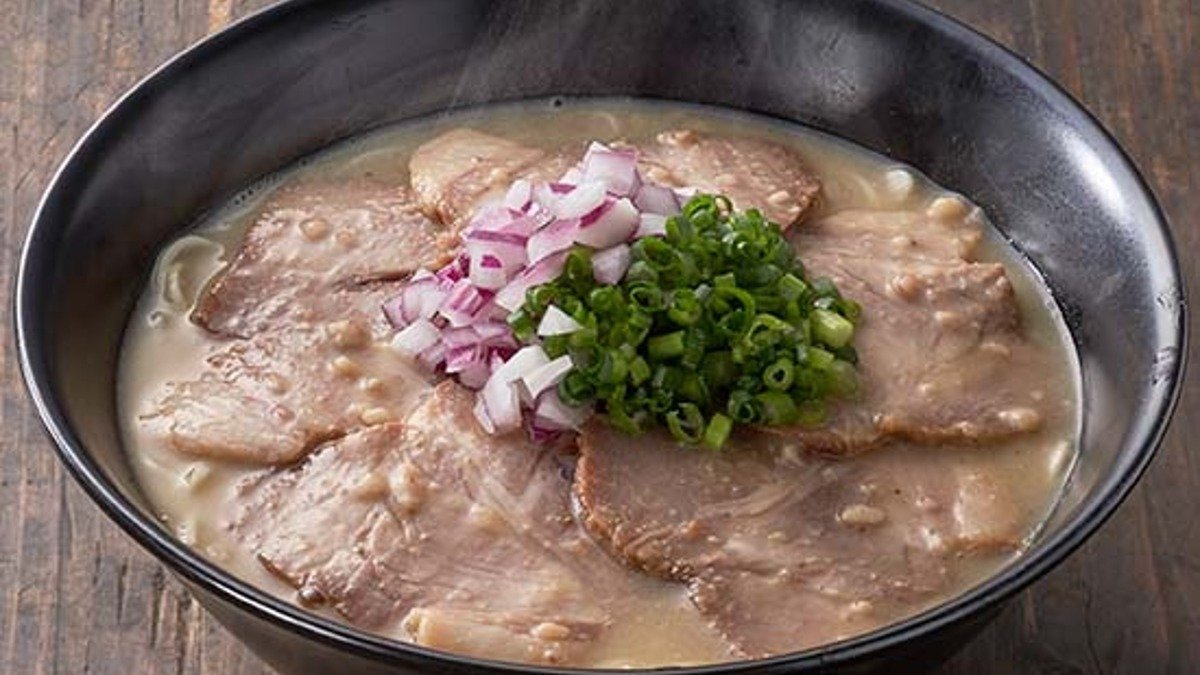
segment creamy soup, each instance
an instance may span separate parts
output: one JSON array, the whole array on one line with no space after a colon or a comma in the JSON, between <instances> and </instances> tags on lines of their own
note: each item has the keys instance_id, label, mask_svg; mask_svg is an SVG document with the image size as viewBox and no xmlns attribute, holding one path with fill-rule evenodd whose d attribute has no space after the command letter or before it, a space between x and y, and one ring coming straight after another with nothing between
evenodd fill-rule
<instances>
[{"instance_id":1,"label":"creamy soup","mask_svg":"<svg viewBox=\"0 0 1200 675\"><path fill-rule=\"evenodd\" d=\"M1055 504L1077 453L1077 370L1062 322L1036 274L969 203L910 168L825 134L752 115L681 104L559 100L473 109L400 124L337 145L245 190L163 249L126 333L119 387L121 420L130 458L144 489L170 531L230 573L288 601L398 640L499 659L593 667L640 667L709 663L776 654L850 637L919 613L983 581L1021 554ZM408 247L454 246L450 232L422 214L419 194L408 193L410 157L432 138L464 127L549 155L567 150L576 162L590 141L651 147L663 131L683 129L712 138L751 138L796 154L820 184L820 196L793 227L801 261L838 227L920 249L923 223L944 222L983 233L966 258L983 274L987 262L1003 265L997 287L1012 290L1020 349L988 337L988 322L975 322L969 348L1016 362L1012 402L988 414L1000 427L956 419L946 427L887 425L890 414L871 413L872 442L860 452L812 453L821 443L782 433L751 441L737 433L721 453L639 451L638 444L659 441L603 429L586 430L579 469L574 437L560 438L551 458L558 470L520 487L517 497L543 500L533 508L474 493L513 489L491 457L454 454L528 452L524 436L512 448L470 429L472 419L446 411L457 394L427 411L439 377L394 354L381 311L371 315L397 278L370 278L346 301L339 285L288 296L305 278L274 274L283 300L270 312L247 313L232 305L241 286L221 273L238 256L248 229L268 220L315 242L338 241L349 279L359 259L387 253L387 237L363 241L353 229L372 219L398 219L429 231ZM279 375L259 371L311 332L331 341ZM449 454L434 468L414 453L410 462L392 467L388 447L421 442ZM531 512L542 530L546 499L558 509L553 533L514 545L531 528L513 520ZM240 263L291 265L271 252L273 240L247 241ZM330 396L345 408L316 431L290 437L296 418L320 419ZM473 558L479 567L512 563L508 576L529 576L521 585L490 590L471 575L504 580L503 570L471 570ZM353 317L330 321L307 301L366 307ZM224 398L247 372L254 381L247 405ZM337 556L306 539L311 524L325 532ZM950 414L934 393L929 412L900 411L923 419ZM345 382L343 390L296 385L298 378ZM296 325L268 340L263 326L276 319ZM939 308L928 316L953 328L960 314ZM854 300L856 277L851 266L838 284ZM346 426L384 430L360 444ZM974 396L970 377L954 376L948 385ZM427 519L435 508L462 518L450 524ZM775 205L797 212L786 189ZM197 308L218 290L223 306ZM478 467L483 478L455 474L462 466ZM912 382L915 401L934 383ZM433 220L469 217L435 209ZM494 539L475 540L474 527L489 529ZM502 172L486 180L505 186L513 177ZM862 353L886 367L893 356ZM873 305L864 301L864 340ZM322 501L349 489L358 497ZM940 332L928 349L944 349ZM378 542L407 536L404 546Z\"/></svg>"}]
</instances>

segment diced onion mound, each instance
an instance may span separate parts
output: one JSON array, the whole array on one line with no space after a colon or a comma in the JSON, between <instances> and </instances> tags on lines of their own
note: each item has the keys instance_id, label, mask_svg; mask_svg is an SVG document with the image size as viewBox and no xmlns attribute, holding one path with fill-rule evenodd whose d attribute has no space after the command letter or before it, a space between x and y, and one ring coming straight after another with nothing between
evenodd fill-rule
<instances>
[{"instance_id":1,"label":"diced onion mound","mask_svg":"<svg viewBox=\"0 0 1200 675\"><path fill-rule=\"evenodd\" d=\"M464 252L440 271L419 271L383 311L398 331L392 343L399 352L478 391L475 416L489 433L508 433L524 425L536 441L551 441L564 431L579 428L594 411L606 415L611 424L632 434L661 423L682 443L721 448L736 424L812 424L823 420L825 399L855 389L853 333L859 306L842 298L829 280L810 280L777 226L753 210L737 215L724 197L697 195L681 208L684 192L646 182L637 170L635 153L593 143L582 161L556 182L536 185L517 180L500 202L482 207L461 234Z\"/></svg>"}]
</instances>

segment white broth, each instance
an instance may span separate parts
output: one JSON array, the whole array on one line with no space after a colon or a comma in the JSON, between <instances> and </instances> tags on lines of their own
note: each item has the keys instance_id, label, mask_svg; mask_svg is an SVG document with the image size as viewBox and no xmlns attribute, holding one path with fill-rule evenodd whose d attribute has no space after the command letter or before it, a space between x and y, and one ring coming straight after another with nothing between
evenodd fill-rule
<instances>
[{"instance_id":1,"label":"white broth","mask_svg":"<svg viewBox=\"0 0 1200 675\"><path fill-rule=\"evenodd\" d=\"M156 393L168 383L197 376L206 357L227 343L194 324L188 317L205 284L230 260L263 201L281 186L313 178L332 180L369 176L376 181L407 184L407 159L418 145L444 130L465 126L548 149L571 143L582 148L587 140L642 142L664 129L684 127L710 132L757 136L798 149L823 184L823 196L813 219L851 209L883 209L914 212L971 207L915 170L841 140L799 126L752 115L690 105L619 100L557 101L482 107L397 125L339 144L257 184L219 208L163 251L126 331L118 388L121 424L128 453L141 484L166 526L185 542L235 576L294 603L297 590L267 570L254 554L227 527L240 493L266 472L281 470L183 454L157 441L137 422ZM1044 396L1064 399L1071 414L1053 417L1040 430L981 447L940 448L897 445L841 460L860 464L871 473L886 475L902 470L912 477L956 470L984 476L1011 502L1015 523L1025 541L1033 537L1054 506L1075 459L1077 430L1077 369L1064 326L1044 288L1029 265L988 224L982 258L1004 264L1015 291L1027 340L1056 356L1061 371L1047 374ZM682 586L630 570L637 592L613 614L612 624L578 666L644 667L708 663L732 658L718 634L693 610ZM870 627L878 627L922 611L985 580L1022 552L1000 550L950 558L952 583L940 593L872 618ZM399 640L411 639L400 624L382 632ZM423 376L414 372L405 386L429 387ZM314 609L334 618L333 610Z\"/></svg>"}]
</instances>

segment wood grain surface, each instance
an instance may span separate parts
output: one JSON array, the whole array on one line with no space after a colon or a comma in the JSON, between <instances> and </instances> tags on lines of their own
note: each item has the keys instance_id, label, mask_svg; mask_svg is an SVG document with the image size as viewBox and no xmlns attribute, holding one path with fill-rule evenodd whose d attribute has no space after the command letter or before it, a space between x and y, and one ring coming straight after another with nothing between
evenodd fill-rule
<instances>
[{"instance_id":1,"label":"wood grain surface","mask_svg":"<svg viewBox=\"0 0 1200 675\"><path fill-rule=\"evenodd\" d=\"M40 429L21 385L9 336L0 343L3 395L0 411L0 673L194 674L260 674L268 671L200 609L160 565L121 534L65 476ZM1200 366L1194 362L1182 403L1160 457L1117 516L1075 556L1009 605L1000 618L943 670L945 674L1040 673L1200 673L1200 454L1189 441L1200 437ZM1200 39L1200 0L935 0L931 4L993 36L1055 77L1088 106L1125 145L1154 186L1172 220L1193 300L1200 250ZM177 50L264 4L267 0L0 0L0 279L9 298L17 251L41 190L74 141L119 94ZM11 326L8 300L0 304L0 325Z\"/></svg>"}]
</instances>

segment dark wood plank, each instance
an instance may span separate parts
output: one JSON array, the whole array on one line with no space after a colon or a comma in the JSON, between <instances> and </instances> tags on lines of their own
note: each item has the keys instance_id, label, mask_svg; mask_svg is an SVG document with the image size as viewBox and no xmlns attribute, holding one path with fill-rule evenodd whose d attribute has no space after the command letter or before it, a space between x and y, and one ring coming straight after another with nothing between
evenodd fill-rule
<instances>
[{"instance_id":1,"label":"dark wood plank","mask_svg":"<svg viewBox=\"0 0 1200 675\"><path fill-rule=\"evenodd\" d=\"M210 673L259 674L267 671L195 604L178 583L106 521L58 467L21 389L9 339L0 348L0 673ZM1012 603L982 635L944 669L944 673L1194 673L1200 653L1200 523L1200 461L1189 454L1189 439L1200 433L1200 371L1195 370L1162 455L1121 512L1073 558ZM1195 299L1200 236L1200 132L1200 0L933 0L932 4L995 37L1046 70L1086 103L1126 146L1146 172L1172 218ZM15 254L41 188L75 139L128 86L178 49L269 1L263 0L0 0L0 191L0 279L9 297ZM0 325L10 325L9 303L0 304Z\"/></svg>"}]
</instances>

